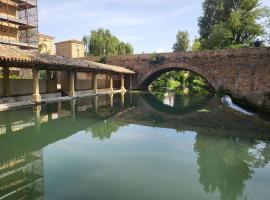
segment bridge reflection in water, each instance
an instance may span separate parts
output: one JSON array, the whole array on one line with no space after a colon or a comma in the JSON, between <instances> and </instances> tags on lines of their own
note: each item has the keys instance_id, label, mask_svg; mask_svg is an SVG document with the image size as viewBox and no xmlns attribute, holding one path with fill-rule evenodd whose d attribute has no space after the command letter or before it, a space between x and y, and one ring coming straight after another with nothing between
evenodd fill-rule
<instances>
[{"instance_id":1,"label":"bridge reflection in water","mask_svg":"<svg viewBox=\"0 0 270 200\"><path fill-rule=\"evenodd\" d=\"M222 200L236 199L244 196L245 182L252 178L255 169L264 167L270 162L270 127L269 123L257 117L250 117L231 110L221 105L219 99L208 97L190 101L179 98L175 100L177 106L167 105L150 94L141 94L123 93L115 95L98 96L70 101L12 110L0 113L0 199L40 199L44 198L45 177L43 167L43 149L49 145L69 137L79 132L91 133L91 137L103 140L109 140L113 133L117 133L119 129L132 125L175 129L180 134L192 132L196 134L193 152L197 154L197 164L199 168L199 175L198 179L206 193L219 192ZM180 107L178 101L183 103Z\"/></svg>"}]
</instances>

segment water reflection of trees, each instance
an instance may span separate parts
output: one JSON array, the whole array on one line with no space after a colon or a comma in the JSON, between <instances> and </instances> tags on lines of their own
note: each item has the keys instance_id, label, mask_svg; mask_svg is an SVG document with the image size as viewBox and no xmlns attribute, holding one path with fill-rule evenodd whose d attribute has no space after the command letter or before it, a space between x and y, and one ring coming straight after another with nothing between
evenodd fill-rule
<instances>
[{"instance_id":1,"label":"water reflection of trees","mask_svg":"<svg viewBox=\"0 0 270 200\"><path fill-rule=\"evenodd\" d=\"M194 149L198 156L197 162L199 166L199 172L200 176L199 180L207 193L213 193L219 191L222 200L236 200L241 197L244 197L245 182L251 178L255 168L263 168L270 162L270 143L266 142L251 140L245 140L234 137L225 137L204 135L198 134L196 140Z\"/></svg>"},{"instance_id":2,"label":"water reflection of trees","mask_svg":"<svg viewBox=\"0 0 270 200\"><path fill-rule=\"evenodd\" d=\"M124 123L120 121L113 120L105 120L94 124L87 130L92 133L92 137L97 138L101 139L99 140L110 139L112 134L116 132L117 132L118 129L124 125Z\"/></svg>"}]
</instances>

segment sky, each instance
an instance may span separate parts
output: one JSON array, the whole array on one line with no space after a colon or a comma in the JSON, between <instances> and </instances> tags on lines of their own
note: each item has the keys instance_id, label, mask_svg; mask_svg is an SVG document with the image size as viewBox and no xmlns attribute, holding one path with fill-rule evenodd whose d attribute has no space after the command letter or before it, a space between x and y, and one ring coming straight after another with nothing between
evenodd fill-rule
<instances>
[{"instance_id":1,"label":"sky","mask_svg":"<svg viewBox=\"0 0 270 200\"><path fill-rule=\"evenodd\" d=\"M82 40L83 35L89 35L90 31L101 27L108 29L121 40L132 44L136 53L168 52L172 52L172 47L176 39L176 35L179 30L186 30L189 32L191 41L198 36L198 19L202 13L202 4L203 0L118 0L39 0L39 32L45 34L55 37L57 42L65 40L74 39ZM262 0L262 4L266 6L270 6L270 0Z\"/></svg>"}]
</instances>

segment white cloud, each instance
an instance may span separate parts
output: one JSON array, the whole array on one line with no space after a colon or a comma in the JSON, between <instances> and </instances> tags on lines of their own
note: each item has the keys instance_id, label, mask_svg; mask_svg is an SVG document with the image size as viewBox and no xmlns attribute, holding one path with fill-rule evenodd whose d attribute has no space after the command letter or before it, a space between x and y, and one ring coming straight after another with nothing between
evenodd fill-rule
<instances>
[{"instance_id":1,"label":"white cloud","mask_svg":"<svg viewBox=\"0 0 270 200\"><path fill-rule=\"evenodd\" d=\"M159 53L165 53L165 50L161 48L159 48L154 52Z\"/></svg>"}]
</instances>

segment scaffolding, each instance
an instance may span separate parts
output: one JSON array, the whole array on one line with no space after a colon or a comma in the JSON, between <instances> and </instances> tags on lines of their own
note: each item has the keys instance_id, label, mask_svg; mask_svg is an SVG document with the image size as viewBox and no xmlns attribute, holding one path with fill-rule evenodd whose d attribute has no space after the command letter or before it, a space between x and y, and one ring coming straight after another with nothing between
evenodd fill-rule
<instances>
[{"instance_id":1,"label":"scaffolding","mask_svg":"<svg viewBox=\"0 0 270 200\"><path fill-rule=\"evenodd\" d=\"M37 0L0 0L0 43L8 45L16 46L23 49L38 49L38 17L37 4Z\"/></svg>"},{"instance_id":2,"label":"scaffolding","mask_svg":"<svg viewBox=\"0 0 270 200\"><path fill-rule=\"evenodd\" d=\"M0 164L0 200L21 199L43 199L44 193L44 183L43 160L43 154L42 150L34 152L30 152L24 155L19 156L9 161Z\"/></svg>"}]
</instances>

